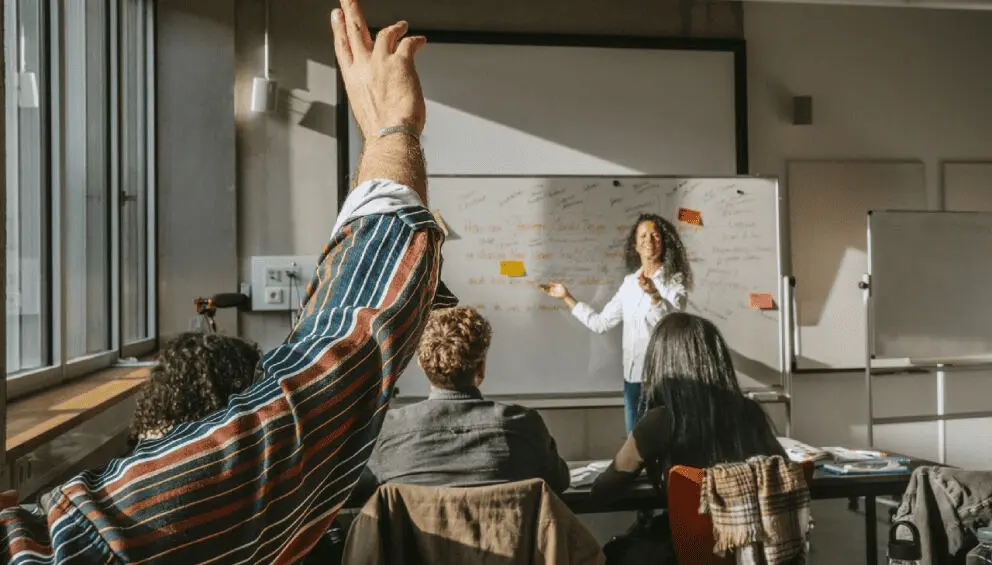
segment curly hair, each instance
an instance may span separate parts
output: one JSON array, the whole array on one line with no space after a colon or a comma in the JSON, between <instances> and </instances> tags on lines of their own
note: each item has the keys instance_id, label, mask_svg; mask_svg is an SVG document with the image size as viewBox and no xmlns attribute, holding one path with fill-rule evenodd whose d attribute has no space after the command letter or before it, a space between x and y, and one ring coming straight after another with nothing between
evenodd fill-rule
<instances>
[{"instance_id":1,"label":"curly hair","mask_svg":"<svg viewBox=\"0 0 992 565\"><path fill-rule=\"evenodd\" d=\"M419 344L418 361L432 385L439 388L455 389L473 386L473 381L480 363L484 360L491 341L492 330L489 322L473 308L465 307L440 308L431 312Z\"/></svg>"},{"instance_id":2,"label":"curly hair","mask_svg":"<svg viewBox=\"0 0 992 565\"><path fill-rule=\"evenodd\" d=\"M227 405L230 396L249 387L255 379L261 352L257 345L236 337L187 331L179 335L160 352L158 365L152 368L149 382L138 395L136 410L131 424L129 438L132 444L145 437L165 434L178 424L196 421Z\"/></svg>"},{"instance_id":3,"label":"curly hair","mask_svg":"<svg viewBox=\"0 0 992 565\"><path fill-rule=\"evenodd\" d=\"M641 214L631 228L624 246L624 258L627 269L631 272L636 271L641 265L640 257L636 250L636 236L637 228L643 223L649 221L654 223L658 231L662 244L662 252L663 278L666 283L670 282L674 279L680 278L683 285L687 290L691 290L693 286L693 276L685 247L674 225L660 216L653 214Z\"/></svg>"}]
</instances>

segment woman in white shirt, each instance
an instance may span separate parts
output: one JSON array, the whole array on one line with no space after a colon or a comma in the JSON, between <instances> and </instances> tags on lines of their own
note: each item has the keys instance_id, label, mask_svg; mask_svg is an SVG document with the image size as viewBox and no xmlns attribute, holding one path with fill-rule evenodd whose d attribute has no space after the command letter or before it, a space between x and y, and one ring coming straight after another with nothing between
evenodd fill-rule
<instances>
[{"instance_id":1,"label":"woman in white shirt","mask_svg":"<svg viewBox=\"0 0 992 565\"><path fill-rule=\"evenodd\" d=\"M652 330L666 313L685 310L688 292L692 287L692 274L684 246L675 228L671 223L657 215L642 214L630 232L625 245L625 260L627 268L633 272L625 278L617 292L598 314L590 306L575 299L564 284L553 281L540 285L541 289L550 296L564 300L579 321L594 332L603 334L623 322L623 334L622 338L625 422L627 434L631 432L638 418L644 356Z\"/></svg>"}]
</instances>

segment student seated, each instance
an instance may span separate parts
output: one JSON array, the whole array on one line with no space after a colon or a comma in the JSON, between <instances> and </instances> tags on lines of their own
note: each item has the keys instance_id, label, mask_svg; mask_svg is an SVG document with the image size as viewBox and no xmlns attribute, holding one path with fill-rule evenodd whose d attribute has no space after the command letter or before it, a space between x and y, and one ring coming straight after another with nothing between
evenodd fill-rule
<instances>
[{"instance_id":1,"label":"student seated","mask_svg":"<svg viewBox=\"0 0 992 565\"><path fill-rule=\"evenodd\" d=\"M386 414L377 445L369 461L363 492L374 484L401 483L434 486L466 486L507 482L536 478L544 479L555 492L562 492L569 486L570 476L566 463L559 457L555 443L538 412L519 406L502 404L484 399L478 388L485 377L486 357L491 337L491 327L488 321L471 307L437 309L431 313L419 345L419 364L430 381L431 389L428 399L418 403L389 410Z\"/></svg>"},{"instance_id":2,"label":"student seated","mask_svg":"<svg viewBox=\"0 0 992 565\"><path fill-rule=\"evenodd\" d=\"M645 411L625 443L604 473L598 477L591 489L591 498L605 502L620 497L644 469L652 470L662 484L672 466L683 465L704 469L719 463L743 461L757 455L785 455L767 416L759 404L744 395L739 385L728 346L714 324L701 317L685 313L670 313L655 327L646 353L641 404Z\"/></svg>"},{"instance_id":3,"label":"student seated","mask_svg":"<svg viewBox=\"0 0 992 565\"><path fill-rule=\"evenodd\" d=\"M129 440L133 448L140 440L160 438L178 424L197 421L227 405L230 396L247 388L254 382L261 352L255 344L236 337L214 334L187 332L179 335L160 352L158 364L151 369L149 382L138 395L136 410L130 427Z\"/></svg>"}]
</instances>

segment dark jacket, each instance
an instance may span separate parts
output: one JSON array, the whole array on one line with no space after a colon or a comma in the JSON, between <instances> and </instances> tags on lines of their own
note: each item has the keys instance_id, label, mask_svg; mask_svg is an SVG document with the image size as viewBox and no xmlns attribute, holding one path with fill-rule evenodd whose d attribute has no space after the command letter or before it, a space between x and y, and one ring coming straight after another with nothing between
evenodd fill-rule
<instances>
[{"instance_id":1,"label":"dark jacket","mask_svg":"<svg viewBox=\"0 0 992 565\"><path fill-rule=\"evenodd\" d=\"M379 439L367 467L376 484L399 483L433 486L469 486L518 481L535 478L542 479L557 493L568 488L570 480L567 464L559 457L555 443L538 412L516 405L506 405L484 399L475 387L461 391L432 389L428 399L418 403L389 410L385 416Z\"/></svg>"},{"instance_id":2,"label":"dark jacket","mask_svg":"<svg viewBox=\"0 0 992 565\"><path fill-rule=\"evenodd\" d=\"M922 553L921 565L956 565L965 563L966 554L977 545L977 530L992 524L992 471L971 471L931 466L926 466L915 469L893 520L913 522L919 530ZM897 530L900 538L908 539L908 531L904 527Z\"/></svg>"}]
</instances>

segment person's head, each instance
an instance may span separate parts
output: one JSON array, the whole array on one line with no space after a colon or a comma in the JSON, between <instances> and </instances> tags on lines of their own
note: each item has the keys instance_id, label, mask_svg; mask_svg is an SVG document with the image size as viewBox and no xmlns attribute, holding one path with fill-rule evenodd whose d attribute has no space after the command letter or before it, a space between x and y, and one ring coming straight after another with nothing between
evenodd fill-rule
<instances>
[{"instance_id":1,"label":"person's head","mask_svg":"<svg viewBox=\"0 0 992 565\"><path fill-rule=\"evenodd\" d=\"M645 409L663 406L672 426L672 456L678 464L711 465L720 462L742 460L753 455L765 454L769 437L774 438L769 420L759 405L744 395L739 385L730 350L716 326L708 320L695 315L680 312L668 314L656 326L649 341L644 364L642 403ZM678 461L679 457L689 453L701 453L704 461Z\"/></svg>"},{"instance_id":2,"label":"person's head","mask_svg":"<svg viewBox=\"0 0 992 565\"><path fill-rule=\"evenodd\" d=\"M431 312L419 344L418 362L433 387L450 390L456 390L480 385L485 376L485 361L491 339L492 330L489 322L474 309L467 307L439 308Z\"/></svg>"},{"instance_id":3,"label":"person's head","mask_svg":"<svg viewBox=\"0 0 992 565\"><path fill-rule=\"evenodd\" d=\"M173 339L159 355L158 364L152 367L149 382L138 395L137 406L130 428L130 438L132 442L145 438L160 437L177 425L198 420L227 405L230 396L247 388L254 380L261 353L255 344L236 337L187 331Z\"/></svg>"},{"instance_id":4,"label":"person's head","mask_svg":"<svg viewBox=\"0 0 992 565\"><path fill-rule=\"evenodd\" d=\"M686 251L674 225L660 216L653 214L641 214L633 225L626 240L624 251L625 264L628 270L632 272L649 263L660 263L663 267L663 275L666 282L677 275L681 275L683 285L688 289L692 289L692 274Z\"/></svg>"}]
</instances>

